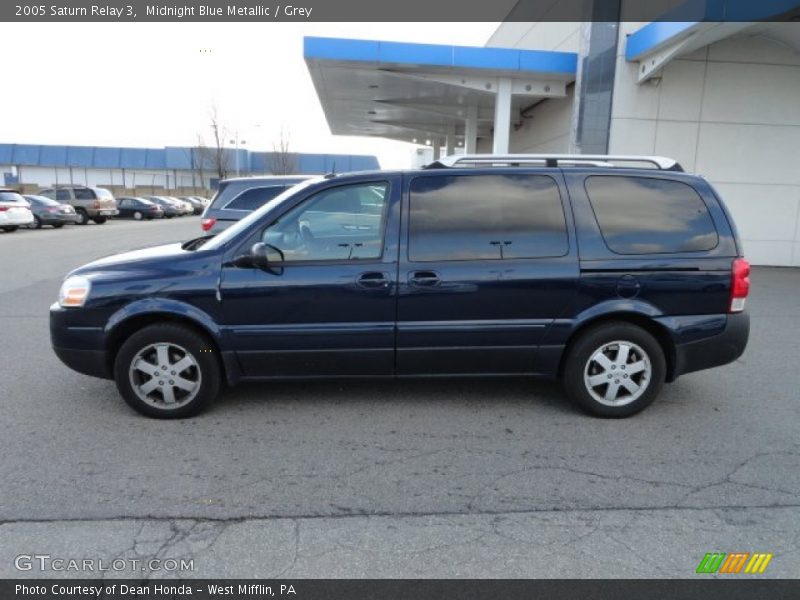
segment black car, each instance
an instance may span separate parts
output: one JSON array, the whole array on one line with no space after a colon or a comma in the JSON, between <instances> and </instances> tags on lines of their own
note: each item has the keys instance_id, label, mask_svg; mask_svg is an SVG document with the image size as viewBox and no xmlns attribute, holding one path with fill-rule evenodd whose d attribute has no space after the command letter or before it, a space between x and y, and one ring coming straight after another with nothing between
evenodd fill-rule
<instances>
[{"instance_id":1,"label":"black car","mask_svg":"<svg viewBox=\"0 0 800 600\"><path fill-rule=\"evenodd\" d=\"M35 195L24 195L25 200L27 201L34 216L34 222L31 227L38 229L45 225L50 225L55 228L60 228L67 224L73 224L78 222L79 218L74 208L68 204L64 204L43 196Z\"/></svg>"},{"instance_id":2,"label":"black car","mask_svg":"<svg viewBox=\"0 0 800 600\"><path fill-rule=\"evenodd\" d=\"M220 234L104 258L70 272L50 313L52 344L61 361L81 373L115 379L122 397L142 414L166 418L193 415L217 396L224 383L329 377L542 376L562 379L568 397L591 415L625 418L650 405L663 385L685 373L730 363L743 353L749 336L749 318L744 309L749 289L749 271L733 221L718 194L704 178L684 173L675 161L659 157L481 155L444 158L422 170L359 173L310 180L291 188Z\"/></svg>"},{"instance_id":3,"label":"black car","mask_svg":"<svg viewBox=\"0 0 800 600\"><path fill-rule=\"evenodd\" d=\"M161 208L163 212L163 216L168 219L174 217L183 215L181 208L168 198L160 196L144 196L143 198L153 203Z\"/></svg>"},{"instance_id":4,"label":"black car","mask_svg":"<svg viewBox=\"0 0 800 600\"><path fill-rule=\"evenodd\" d=\"M203 213L201 225L203 231L216 234L222 231L286 190L290 187L311 178L307 176L292 175L294 176L275 176L245 177L222 180L219 184L217 192Z\"/></svg>"},{"instance_id":5,"label":"black car","mask_svg":"<svg viewBox=\"0 0 800 600\"><path fill-rule=\"evenodd\" d=\"M162 207L148 199L137 197L121 197L116 199L120 218L132 218L135 220L150 220L156 218L161 218L165 215Z\"/></svg>"}]
</instances>

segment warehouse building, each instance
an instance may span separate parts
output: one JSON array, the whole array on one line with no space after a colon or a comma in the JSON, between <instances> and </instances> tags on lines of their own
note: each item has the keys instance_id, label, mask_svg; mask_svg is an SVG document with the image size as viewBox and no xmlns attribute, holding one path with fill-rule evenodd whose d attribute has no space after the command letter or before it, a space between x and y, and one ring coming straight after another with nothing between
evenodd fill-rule
<instances>
[{"instance_id":1,"label":"warehouse building","mask_svg":"<svg viewBox=\"0 0 800 600\"><path fill-rule=\"evenodd\" d=\"M482 48L306 37L304 56L330 127L334 134L379 136L430 146L431 157L458 152L513 153L655 154L676 158L686 170L704 175L722 195L737 221L747 255L754 264L800 266L800 169L797 158L800 141L800 23L735 21L744 16L750 19L771 18L754 3L728 3L725 22L713 21L715 13L700 14L695 21L638 23L622 22L504 22ZM761 5L779 12L791 4L778 0ZM721 3L706 3L710 11Z\"/></svg>"},{"instance_id":2,"label":"warehouse building","mask_svg":"<svg viewBox=\"0 0 800 600\"><path fill-rule=\"evenodd\" d=\"M26 192L35 192L40 188L60 184L72 184L107 187L117 195L140 193L201 194L206 195L215 188L219 178L217 165L222 164L229 176L281 173L324 174L334 169L339 172L373 169L380 168L376 157L363 155L314 154L302 153L280 154L272 152L254 152L244 149L225 149L222 158L216 159L210 149L185 147L137 148L11 144L0 144L0 185L11 185Z\"/></svg>"}]
</instances>

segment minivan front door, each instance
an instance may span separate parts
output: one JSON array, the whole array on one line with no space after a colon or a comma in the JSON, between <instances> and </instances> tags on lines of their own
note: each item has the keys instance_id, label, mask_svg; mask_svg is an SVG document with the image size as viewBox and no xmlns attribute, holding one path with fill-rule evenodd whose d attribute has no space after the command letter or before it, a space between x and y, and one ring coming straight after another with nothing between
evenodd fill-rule
<instances>
[{"instance_id":1,"label":"minivan front door","mask_svg":"<svg viewBox=\"0 0 800 600\"><path fill-rule=\"evenodd\" d=\"M536 350L548 328L573 299L577 288L578 268L570 211L566 210L566 191L560 171L554 168L522 173L519 169L497 169L490 174L440 170L417 174L405 182L399 273L397 360L397 375L490 374L535 373Z\"/></svg>"},{"instance_id":2,"label":"minivan front door","mask_svg":"<svg viewBox=\"0 0 800 600\"><path fill-rule=\"evenodd\" d=\"M397 255L400 177L387 177L365 182L331 186L315 193L259 231L255 239L280 250L284 260L266 269L228 265L223 267L221 293L226 337L235 350L244 377L384 376L393 374L394 366Z\"/></svg>"}]
</instances>

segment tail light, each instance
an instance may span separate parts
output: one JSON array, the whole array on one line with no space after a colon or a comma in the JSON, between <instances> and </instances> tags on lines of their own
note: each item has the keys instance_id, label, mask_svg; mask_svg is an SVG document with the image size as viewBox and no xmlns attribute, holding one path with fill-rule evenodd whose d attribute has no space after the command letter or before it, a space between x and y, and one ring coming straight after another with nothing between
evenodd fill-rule
<instances>
[{"instance_id":1,"label":"tail light","mask_svg":"<svg viewBox=\"0 0 800 600\"><path fill-rule=\"evenodd\" d=\"M57 207L51 207L47 209L48 214L49 213L54 213L59 212L60 209Z\"/></svg>"},{"instance_id":2,"label":"tail light","mask_svg":"<svg viewBox=\"0 0 800 600\"><path fill-rule=\"evenodd\" d=\"M201 220L201 226L204 232L205 231L209 231L216 223L217 219L215 218L205 218Z\"/></svg>"},{"instance_id":3,"label":"tail light","mask_svg":"<svg viewBox=\"0 0 800 600\"><path fill-rule=\"evenodd\" d=\"M11 207L4 206L0 206L0 212L4 212L8 210L10 210Z\"/></svg>"},{"instance_id":4,"label":"tail light","mask_svg":"<svg viewBox=\"0 0 800 600\"><path fill-rule=\"evenodd\" d=\"M737 258L733 261L732 268L732 276L731 291L729 309L730 313L740 312L744 310L746 299L749 293L750 285L750 265L748 261L743 258Z\"/></svg>"}]
</instances>

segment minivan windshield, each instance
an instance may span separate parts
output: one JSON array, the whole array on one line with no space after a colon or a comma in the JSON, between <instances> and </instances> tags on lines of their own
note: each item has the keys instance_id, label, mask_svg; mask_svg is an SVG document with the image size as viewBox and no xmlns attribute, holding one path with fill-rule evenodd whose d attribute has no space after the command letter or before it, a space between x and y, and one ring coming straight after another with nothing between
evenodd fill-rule
<instances>
[{"instance_id":1,"label":"minivan windshield","mask_svg":"<svg viewBox=\"0 0 800 600\"><path fill-rule=\"evenodd\" d=\"M272 210L286 199L292 196L311 185L322 181L322 178L313 178L294 185L242 219L213 238L202 247L203 250L211 250L219 248L248 228L254 223L261 219L262 216Z\"/></svg>"}]
</instances>

